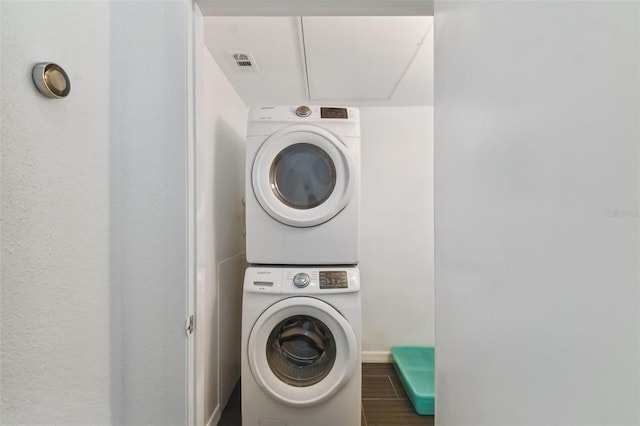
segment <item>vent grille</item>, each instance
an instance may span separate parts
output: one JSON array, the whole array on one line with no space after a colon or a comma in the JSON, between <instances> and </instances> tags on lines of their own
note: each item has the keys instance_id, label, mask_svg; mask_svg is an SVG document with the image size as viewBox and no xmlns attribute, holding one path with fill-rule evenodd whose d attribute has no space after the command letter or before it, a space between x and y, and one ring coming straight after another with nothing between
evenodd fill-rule
<instances>
[{"instance_id":1,"label":"vent grille","mask_svg":"<svg viewBox=\"0 0 640 426\"><path fill-rule=\"evenodd\" d=\"M243 72L258 72L258 69L255 63L255 61L251 54L246 52L239 53L233 53L232 57L236 65L236 69Z\"/></svg>"}]
</instances>

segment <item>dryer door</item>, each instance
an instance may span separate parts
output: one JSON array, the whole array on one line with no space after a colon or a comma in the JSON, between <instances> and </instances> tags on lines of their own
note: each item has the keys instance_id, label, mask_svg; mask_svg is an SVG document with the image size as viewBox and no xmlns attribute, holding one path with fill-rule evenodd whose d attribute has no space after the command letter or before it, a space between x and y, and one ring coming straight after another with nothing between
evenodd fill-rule
<instances>
[{"instance_id":1,"label":"dryer door","mask_svg":"<svg viewBox=\"0 0 640 426\"><path fill-rule=\"evenodd\" d=\"M308 227L321 224L329 220L345 208L350 200L353 184L352 180L356 178L355 163L347 147L336 137L325 129L310 125L292 125L273 134L260 147L254 160L252 171L252 182L255 196L265 211L275 219L285 224L297 227Z\"/></svg>"},{"instance_id":2,"label":"dryer door","mask_svg":"<svg viewBox=\"0 0 640 426\"><path fill-rule=\"evenodd\" d=\"M350 324L338 311L326 303L312 297L292 297L280 301L269 307L257 320L250 334L247 349L247 354L251 371L256 381L263 390L278 401L288 405L301 407L318 404L330 398L347 382L354 372L359 360L359 348L355 334Z\"/></svg>"}]
</instances>

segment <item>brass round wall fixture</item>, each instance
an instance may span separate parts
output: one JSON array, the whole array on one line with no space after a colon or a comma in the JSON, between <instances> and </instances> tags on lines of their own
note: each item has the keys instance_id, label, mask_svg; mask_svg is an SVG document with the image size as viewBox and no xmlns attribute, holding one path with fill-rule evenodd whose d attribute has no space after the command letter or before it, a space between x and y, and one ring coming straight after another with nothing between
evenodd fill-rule
<instances>
[{"instance_id":1,"label":"brass round wall fixture","mask_svg":"<svg viewBox=\"0 0 640 426\"><path fill-rule=\"evenodd\" d=\"M33 68L32 73L33 81L40 92L45 96L52 98L64 98L70 93L70 81L68 76L64 70L58 65L54 63L43 62L41 63L37 63Z\"/></svg>"}]
</instances>

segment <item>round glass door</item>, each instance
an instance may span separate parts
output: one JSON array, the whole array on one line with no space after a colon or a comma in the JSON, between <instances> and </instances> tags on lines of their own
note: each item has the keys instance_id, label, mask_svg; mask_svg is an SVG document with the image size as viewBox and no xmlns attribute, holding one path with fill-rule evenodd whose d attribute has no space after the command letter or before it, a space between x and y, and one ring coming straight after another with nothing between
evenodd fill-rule
<instances>
[{"instance_id":1,"label":"round glass door","mask_svg":"<svg viewBox=\"0 0 640 426\"><path fill-rule=\"evenodd\" d=\"M311 386L323 380L331 370L335 362L336 352L335 340L332 333L326 325L314 317L303 315L297 315L285 319L278 324L269 335L266 346L267 360L270 368L274 375L287 384L298 387Z\"/></svg>"},{"instance_id":2,"label":"round glass door","mask_svg":"<svg viewBox=\"0 0 640 426\"><path fill-rule=\"evenodd\" d=\"M293 125L273 134L265 141L258 151L254 160L252 171L252 183L255 196L264 210L275 219L285 224L298 227L316 226L329 220L345 208L349 201L354 184L353 180L357 178L354 159L345 144L325 129L310 125Z\"/></svg>"},{"instance_id":3,"label":"round glass door","mask_svg":"<svg viewBox=\"0 0 640 426\"><path fill-rule=\"evenodd\" d=\"M271 165L270 174L271 187L278 198L285 204L296 209L310 209L319 205L326 201L334 190L336 182L336 168L330 156L320 148L314 145L305 143L298 143L287 147L278 154Z\"/></svg>"},{"instance_id":4,"label":"round glass door","mask_svg":"<svg viewBox=\"0 0 640 426\"><path fill-rule=\"evenodd\" d=\"M359 361L359 346L354 332L348 321L332 306L320 300L310 297L291 297L282 300L269 307L256 321L251 331L247 347L247 354L252 375L258 384L265 392L278 401L293 406L309 406L321 403L335 394L353 374Z\"/></svg>"}]
</instances>

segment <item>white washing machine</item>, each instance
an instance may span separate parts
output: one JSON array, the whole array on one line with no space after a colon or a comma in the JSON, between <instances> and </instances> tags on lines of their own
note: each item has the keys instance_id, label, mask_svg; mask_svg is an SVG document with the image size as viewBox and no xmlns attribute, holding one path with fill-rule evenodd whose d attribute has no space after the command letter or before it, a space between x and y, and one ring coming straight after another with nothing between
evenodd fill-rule
<instances>
[{"instance_id":1,"label":"white washing machine","mask_svg":"<svg viewBox=\"0 0 640 426\"><path fill-rule=\"evenodd\" d=\"M249 267L245 273L242 324L242 354L241 369L242 417L244 426L361 426L361 306L359 288L359 270L355 267Z\"/></svg>"},{"instance_id":2,"label":"white washing machine","mask_svg":"<svg viewBox=\"0 0 640 426\"><path fill-rule=\"evenodd\" d=\"M256 107L249 112L246 166L246 241L248 262L255 264L296 264L300 265L357 264L359 259L360 141L359 112L357 108L301 106Z\"/></svg>"}]
</instances>

